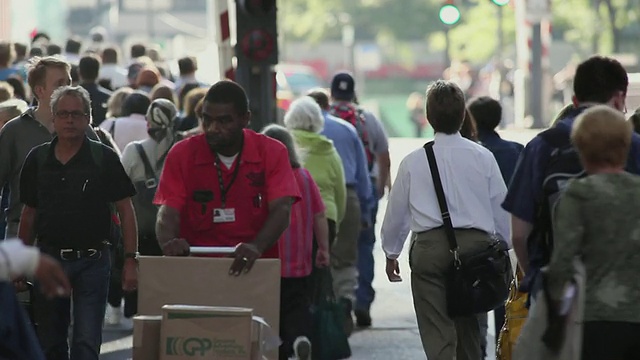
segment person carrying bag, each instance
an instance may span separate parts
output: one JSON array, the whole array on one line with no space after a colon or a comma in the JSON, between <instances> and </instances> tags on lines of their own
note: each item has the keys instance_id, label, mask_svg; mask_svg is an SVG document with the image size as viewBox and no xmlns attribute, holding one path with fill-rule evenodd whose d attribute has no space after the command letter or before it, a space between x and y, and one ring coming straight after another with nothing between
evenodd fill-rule
<instances>
[{"instance_id":1,"label":"person carrying bag","mask_svg":"<svg viewBox=\"0 0 640 360\"><path fill-rule=\"evenodd\" d=\"M512 273L507 244L494 234L488 234L490 245L481 251L461 257L459 253L459 249L441 181L433 148L433 141L424 146L428 161L443 221L445 231L453 258L452 265L446 280L447 306L449 317L456 317L467 316L488 312L504 304L509 294L509 289L512 279Z\"/></svg>"},{"instance_id":2,"label":"person carrying bag","mask_svg":"<svg viewBox=\"0 0 640 360\"><path fill-rule=\"evenodd\" d=\"M382 247L386 257L386 275L390 282L404 281L400 275L400 258L408 235L412 234L408 253L412 296L419 330L425 354L429 360L477 360L483 358L483 335L480 315L507 300L510 266L506 253L510 232L509 215L500 207L507 189L496 160L492 153L481 145L463 137L460 132L466 114L466 106L463 92L454 82L436 81L427 90L426 115L435 132L434 142L416 149L407 155L400 163L394 185L391 189L381 230Z\"/></svg>"}]
</instances>

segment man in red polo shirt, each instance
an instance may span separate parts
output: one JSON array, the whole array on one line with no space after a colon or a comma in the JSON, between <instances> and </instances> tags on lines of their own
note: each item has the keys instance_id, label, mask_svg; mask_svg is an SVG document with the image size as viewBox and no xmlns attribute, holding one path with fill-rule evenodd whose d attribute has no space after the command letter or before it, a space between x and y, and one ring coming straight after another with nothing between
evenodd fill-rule
<instances>
[{"instance_id":1,"label":"man in red polo shirt","mask_svg":"<svg viewBox=\"0 0 640 360\"><path fill-rule=\"evenodd\" d=\"M212 86L205 96L202 111L203 134L192 137L178 143L168 153L154 201L160 207L156 227L157 237L164 254L172 256L189 255L189 246L235 246L234 261L230 269L230 274L237 275L250 270L255 260L261 257L278 258L277 240L289 225L291 205L300 198L299 190L291 168L286 148L280 142L246 129L251 117L246 94L243 88L231 81L220 81Z\"/></svg>"}]
</instances>

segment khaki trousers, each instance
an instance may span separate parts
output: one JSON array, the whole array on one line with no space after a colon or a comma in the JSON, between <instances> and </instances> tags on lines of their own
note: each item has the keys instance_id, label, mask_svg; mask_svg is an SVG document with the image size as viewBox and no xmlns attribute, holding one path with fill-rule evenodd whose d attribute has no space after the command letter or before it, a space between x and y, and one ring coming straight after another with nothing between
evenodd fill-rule
<instances>
[{"instance_id":1,"label":"khaki trousers","mask_svg":"<svg viewBox=\"0 0 640 360\"><path fill-rule=\"evenodd\" d=\"M446 274L453 260L446 235L442 227L417 234L413 234L409 260L411 269L411 281L413 298L421 340L426 354L429 360L482 360L480 325L477 316L452 319L447 315L447 303L445 285ZM482 250L489 244L488 236L482 231L471 229L467 230L456 230L456 239L462 255Z\"/></svg>"},{"instance_id":2,"label":"khaki trousers","mask_svg":"<svg viewBox=\"0 0 640 360\"><path fill-rule=\"evenodd\" d=\"M338 227L337 238L331 249L331 266L333 281L334 293L337 298L343 298L354 302L358 278L357 264L358 248L358 240L361 228L361 212L360 205L356 190L351 188L347 188L346 199L346 210L344 218Z\"/></svg>"}]
</instances>

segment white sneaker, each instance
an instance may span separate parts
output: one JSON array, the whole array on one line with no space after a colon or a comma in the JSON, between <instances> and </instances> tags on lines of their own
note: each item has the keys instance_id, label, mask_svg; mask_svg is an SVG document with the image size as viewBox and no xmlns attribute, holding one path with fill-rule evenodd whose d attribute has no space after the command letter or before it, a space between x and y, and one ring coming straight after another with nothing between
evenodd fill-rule
<instances>
[{"instance_id":1,"label":"white sneaker","mask_svg":"<svg viewBox=\"0 0 640 360\"><path fill-rule=\"evenodd\" d=\"M298 360L311 360L311 341L306 337L302 336L295 339L293 346L294 354L294 358Z\"/></svg>"},{"instance_id":2,"label":"white sneaker","mask_svg":"<svg viewBox=\"0 0 640 360\"><path fill-rule=\"evenodd\" d=\"M120 325L123 317L122 307L119 307L115 308L110 305L107 305L107 308L105 314L105 321L106 325L112 326L116 326Z\"/></svg>"}]
</instances>

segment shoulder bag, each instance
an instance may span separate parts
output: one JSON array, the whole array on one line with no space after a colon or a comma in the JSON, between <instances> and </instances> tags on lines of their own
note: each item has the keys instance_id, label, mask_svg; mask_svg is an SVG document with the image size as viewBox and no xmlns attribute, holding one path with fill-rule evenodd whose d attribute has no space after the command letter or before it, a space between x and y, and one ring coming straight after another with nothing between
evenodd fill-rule
<instances>
[{"instance_id":1,"label":"shoulder bag","mask_svg":"<svg viewBox=\"0 0 640 360\"><path fill-rule=\"evenodd\" d=\"M434 186L442 216L444 229L446 233L453 258L450 270L446 276L446 290L448 313L449 317L464 317L487 312L504 304L509 294L509 287L513 277L506 243L493 234L488 234L487 248L475 253L460 255L459 249L448 208L433 149L433 141L424 146L433 180Z\"/></svg>"}]
</instances>

